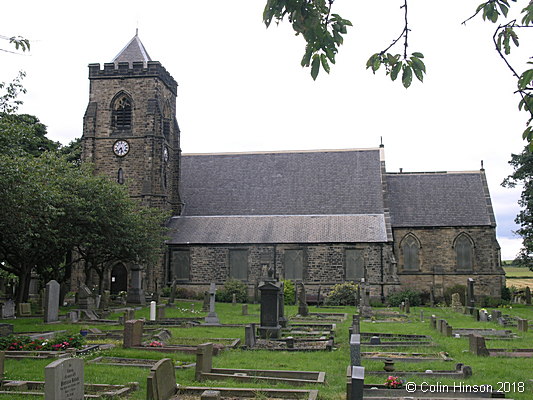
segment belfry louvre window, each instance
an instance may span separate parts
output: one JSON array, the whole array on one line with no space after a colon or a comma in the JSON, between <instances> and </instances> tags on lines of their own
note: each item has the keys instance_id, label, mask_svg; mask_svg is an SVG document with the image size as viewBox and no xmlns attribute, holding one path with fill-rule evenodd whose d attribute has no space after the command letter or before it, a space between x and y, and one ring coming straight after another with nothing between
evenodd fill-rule
<instances>
[{"instance_id":1,"label":"belfry louvre window","mask_svg":"<svg viewBox=\"0 0 533 400\"><path fill-rule=\"evenodd\" d=\"M285 279L290 280L303 280L303 250L299 249L293 250L286 250L283 255L284 273Z\"/></svg>"},{"instance_id":2,"label":"belfry louvre window","mask_svg":"<svg viewBox=\"0 0 533 400\"><path fill-rule=\"evenodd\" d=\"M364 277L364 251L360 249L346 249L345 256L345 280L359 280Z\"/></svg>"},{"instance_id":3,"label":"belfry louvre window","mask_svg":"<svg viewBox=\"0 0 533 400\"><path fill-rule=\"evenodd\" d=\"M407 270L419 270L419 245L416 239L411 236L409 236L404 239L402 243L403 259L403 268Z\"/></svg>"},{"instance_id":4,"label":"belfry louvre window","mask_svg":"<svg viewBox=\"0 0 533 400\"><path fill-rule=\"evenodd\" d=\"M229 255L229 273L231 278L239 280L248 280L248 250L230 250Z\"/></svg>"},{"instance_id":5,"label":"belfry louvre window","mask_svg":"<svg viewBox=\"0 0 533 400\"><path fill-rule=\"evenodd\" d=\"M113 128L120 131L127 130L131 130L132 124L132 104L130 99L126 96L120 96L116 101L113 110Z\"/></svg>"},{"instance_id":6,"label":"belfry louvre window","mask_svg":"<svg viewBox=\"0 0 533 400\"><path fill-rule=\"evenodd\" d=\"M470 240L466 235L462 234L456 240L455 246L456 256L457 270L471 270L473 266L472 259L472 244Z\"/></svg>"}]
</instances>

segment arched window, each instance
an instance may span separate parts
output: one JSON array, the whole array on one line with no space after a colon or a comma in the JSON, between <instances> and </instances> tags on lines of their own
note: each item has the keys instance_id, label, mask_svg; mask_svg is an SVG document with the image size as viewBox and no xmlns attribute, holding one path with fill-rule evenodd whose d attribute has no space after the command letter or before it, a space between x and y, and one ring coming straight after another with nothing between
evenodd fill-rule
<instances>
[{"instance_id":1,"label":"arched window","mask_svg":"<svg viewBox=\"0 0 533 400\"><path fill-rule=\"evenodd\" d=\"M117 182L122 185L123 183L124 185L124 173L122 168L119 168L117 175Z\"/></svg>"},{"instance_id":2,"label":"arched window","mask_svg":"<svg viewBox=\"0 0 533 400\"><path fill-rule=\"evenodd\" d=\"M132 102L130 98L125 94L121 94L114 100L112 112L112 122L113 130L120 131L131 130L132 126Z\"/></svg>"},{"instance_id":3,"label":"arched window","mask_svg":"<svg viewBox=\"0 0 533 400\"><path fill-rule=\"evenodd\" d=\"M419 270L420 266L420 260L419 255L420 245L418 241L414 235L409 234L402 240L401 244L401 248L403 255L403 270Z\"/></svg>"},{"instance_id":4,"label":"arched window","mask_svg":"<svg viewBox=\"0 0 533 400\"><path fill-rule=\"evenodd\" d=\"M462 233L456 238L455 242L456 262L457 270L472 270L473 266L473 244L470 238L466 234Z\"/></svg>"}]
</instances>

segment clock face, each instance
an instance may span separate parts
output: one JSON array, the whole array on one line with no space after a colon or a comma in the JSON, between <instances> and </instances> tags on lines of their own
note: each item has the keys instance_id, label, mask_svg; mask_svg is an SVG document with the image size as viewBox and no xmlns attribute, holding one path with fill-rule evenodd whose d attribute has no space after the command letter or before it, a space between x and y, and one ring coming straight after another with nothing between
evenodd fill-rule
<instances>
[{"instance_id":1,"label":"clock face","mask_svg":"<svg viewBox=\"0 0 533 400\"><path fill-rule=\"evenodd\" d=\"M168 162L169 158L169 152L167 147L165 146L163 150L163 158L164 162Z\"/></svg>"},{"instance_id":2,"label":"clock face","mask_svg":"<svg viewBox=\"0 0 533 400\"><path fill-rule=\"evenodd\" d=\"M129 153L129 144L127 141L123 140L119 140L114 143L113 148L114 153L118 156L122 157Z\"/></svg>"}]
</instances>

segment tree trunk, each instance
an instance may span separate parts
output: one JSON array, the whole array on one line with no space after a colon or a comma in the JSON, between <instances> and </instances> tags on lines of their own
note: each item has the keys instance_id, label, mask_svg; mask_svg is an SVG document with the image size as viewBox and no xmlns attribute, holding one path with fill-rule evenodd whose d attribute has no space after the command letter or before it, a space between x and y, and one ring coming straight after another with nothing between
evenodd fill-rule
<instances>
[{"instance_id":1,"label":"tree trunk","mask_svg":"<svg viewBox=\"0 0 533 400\"><path fill-rule=\"evenodd\" d=\"M24 303L28 301L29 294L29 290L31 279L31 267L29 268L25 266L21 266L19 275L17 274L19 281L15 293L15 301L18 305L18 303Z\"/></svg>"}]
</instances>

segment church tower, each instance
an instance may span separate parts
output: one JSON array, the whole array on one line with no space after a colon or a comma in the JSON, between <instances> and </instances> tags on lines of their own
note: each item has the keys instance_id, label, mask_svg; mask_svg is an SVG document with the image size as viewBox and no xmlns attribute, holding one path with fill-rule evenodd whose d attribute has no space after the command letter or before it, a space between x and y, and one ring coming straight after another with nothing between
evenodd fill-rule
<instances>
[{"instance_id":1,"label":"church tower","mask_svg":"<svg viewBox=\"0 0 533 400\"><path fill-rule=\"evenodd\" d=\"M136 34L110 63L105 63L102 70L99 64L89 64L90 91L89 103L85 113L82 141L82 161L94 163L96 173L107 175L119 184L126 184L131 197L137 199L144 205L170 210L175 215L180 213L180 197L178 191L178 185L180 170L180 131L175 117L176 111L177 83L174 79L159 62L152 61L137 34Z\"/></svg>"}]
</instances>

